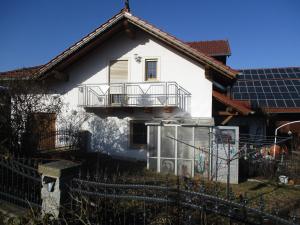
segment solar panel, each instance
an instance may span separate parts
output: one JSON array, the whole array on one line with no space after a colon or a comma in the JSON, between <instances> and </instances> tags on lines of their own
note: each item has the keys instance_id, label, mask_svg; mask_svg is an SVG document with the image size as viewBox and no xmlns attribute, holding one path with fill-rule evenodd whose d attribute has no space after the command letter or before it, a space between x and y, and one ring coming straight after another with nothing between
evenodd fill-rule
<instances>
[{"instance_id":1,"label":"solar panel","mask_svg":"<svg viewBox=\"0 0 300 225\"><path fill-rule=\"evenodd\" d=\"M259 93L260 92L264 92L262 87L258 86L256 88L256 92Z\"/></svg>"},{"instance_id":2,"label":"solar panel","mask_svg":"<svg viewBox=\"0 0 300 225\"><path fill-rule=\"evenodd\" d=\"M275 95L274 95L271 93L265 93L266 98L269 99L275 99Z\"/></svg>"},{"instance_id":3,"label":"solar panel","mask_svg":"<svg viewBox=\"0 0 300 225\"><path fill-rule=\"evenodd\" d=\"M280 86L279 88L280 92L288 92L288 90L286 86Z\"/></svg>"},{"instance_id":4,"label":"solar panel","mask_svg":"<svg viewBox=\"0 0 300 225\"><path fill-rule=\"evenodd\" d=\"M276 83L277 81L277 85L284 85L284 81L282 80L277 80Z\"/></svg>"},{"instance_id":5,"label":"solar panel","mask_svg":"<svg viewBox=\"0 0 300 225\"><path fill-rule=\"evenodd\" d=\"M268 108L269 107L274 107L272 108L277 107L276 102L275 100L271 99L267 99Z\"/></svg>"},{"instance_id":6,"label":"solar panel","mask_svg":"<svg viewBox=\"0 0 300 225\"><path fill-rule=\"evenodd\" d=\"M254 70L250 70L250 74L255 75L259 74L258 73L257 70L253 69Z\"/></svg>"},{"instance_id":7,"label":"solar panel","mask_svg":"<svg viewBox=\"0 0 300 225\"><path fill-rule=\"evenodd\" d=\"M241 70L242 74L237 77L237 82L233 85L232 94L233 98L239 100L250 100L253 107L300 107L300 67L289 68L281 68L259 69Z\"/></svg>"},{"instance_id":8,"label":"solar panel","mask_svg":"<svg viewBox=\"0 0 300 225\"><path fill-rule=\"evenodd\" d=\"M297 100L298 97L299 99L299 93L295 92L291 92L290 94L292 98L292 99Z\"/></svg>"},{"instance_id":9,"label":"solar panel","mask_svg":"<svg viewBox=\"0 0 300 225\"><path fill-rule=\"evenodd\" d=\"M295 107L295 104L293 100L287 99L286 98L285 102L288 108L289 107Z\"/></svg>"},{"instance_id":10,"label":"solar panel","mask_svg":"<svg viewBox=\"0 0 300 225\"><path fill-rule=\"evenodd\" d=\"M233 96L233 98L237 100L241 100L242 98L241 94L239 93L234 93Z\"/></svg>"},{"instance_id":11,"label":"solar panel","mask_svg":"<svg viewBox=\"0 0 300 225\"><path fill-rule=\"evenodd\" d=\"M274 97L274 99L281 100L279 99L284 99L283 95L280 93L272 93Z\"/></svg>"},{"instance_id":12,"label":"solar panel","mask_svg":"<svg viewBox=\"0 0 300 225\"><path fill-rule=\"evenodd\" d=\"M253 86L249 86L248 88L248 92L252 93L250 92L256 92L254 87Z\"/></svg>"},{"instance_id":13,"label":"solar panel","mask_svg":"<svg viewBox=\"0 0 300 225\"><path fill-rule=\"evenodd\" d=\"M276 101L277 105L277 107L284 107L285 109L286 105L285 102L286 101L277 99Z\"/></svg>"},{"instance_id":14,"label":"solar panel","mask_svg":"<svg viewBox=\"0 0 300 225\"><path fill-rule=\"evenodd\" d=\"M263 74L260 74L259 77L259 79L267 79L267 76Z\"/></svg>"},{"instance_id":15,"label":"solar panel","mask_svg":"<svg viewBox=\"0 0 300 225\"><path fill-rule=\"evenodd\" d=\"M298 78L297 74L295 73L291 73L290 75L289 73L289 78L293 79L294 78Z\"/></svg>"},{"instance_id":16,"label":"solar panel","mask_svg":"<svg viewBox=\"0 0 300 225\"><path fill-rule=\"evenodd\" d=\"M272 90L269 86L265 86L267 87L264 87L264 91L267 92L272 92Z\"/></svg>"},{"instance_id":17,"label":"solar panel","mask_svg":"<svg viewBox=\"0 0 300 225\"><path fill-rule=\"evenodd\" d=\"M254 86L260 86L261 85L260 81L255 81L253 82Z\"/></svg>"},{"instance_id":18,"label":"solar panel","mask_svg":"<svg viewBox=\"0 0 300 225\"><path fill-rule=\"evenodd\" d=\"M249 93L251 99L257 99L257 97L258 97L256 93Z\"/></svg>"},{"instance_id":19,"label":"solar panel","mask_svg":"<svg viewBox=\"0 0 300 225\"><path fill-rule=\"evenodd\" d=\"M284 81L285 85L292 85L293 84L291 80L286 80Z\"/></svg>"}]
</instances>

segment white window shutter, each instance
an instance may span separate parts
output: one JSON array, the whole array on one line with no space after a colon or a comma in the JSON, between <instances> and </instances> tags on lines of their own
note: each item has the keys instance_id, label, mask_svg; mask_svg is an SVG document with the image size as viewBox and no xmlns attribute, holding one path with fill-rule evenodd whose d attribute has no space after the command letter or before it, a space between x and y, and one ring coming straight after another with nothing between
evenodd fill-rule
<instances>
[{"instance_id":1,"label":"white window shutter","mask_svg":"<svg viewBox=\"0 0 300 225\"><path fill-rule=\"evenodd\" d=\"M128 81L128 60L115 60L110 62L110 83L123 83Z\"/></svg>"}]
</instances>

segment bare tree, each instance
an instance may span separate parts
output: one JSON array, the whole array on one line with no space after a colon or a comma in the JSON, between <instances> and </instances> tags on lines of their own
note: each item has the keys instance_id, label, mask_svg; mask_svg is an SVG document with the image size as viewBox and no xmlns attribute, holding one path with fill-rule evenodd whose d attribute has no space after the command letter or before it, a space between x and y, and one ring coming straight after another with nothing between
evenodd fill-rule
<instances>
[{"instance_id":1,"label":"bare tree","mask_svg":"<svg viewBox=\"0 0 300 225\"><path fill-rule=\"evenodd\" d=\"M7 115L7 111L9 111L8 122L7 120L3 121L1 127L6 127L9 123L9 129L6 130L6 136L8 136L10 140L10 151L15 152L20 152L25 151L24 149L30 147L30 141L32 141L33 136L33 132L37 133L46 129L48 125L47 120L41 121L38 129L33 127L34 120L36 114L41 113L45 115L53 113L58 114L61 112L62 102L59 96L54 94L49 91L46 85L41 82L22 80L17 81L15 80L11 80L2 85L7 88L6 99L8 95L10 100L6 102L5 106L0 108L0 115ZM4 95L1 96L4 102Z\"/></svg>"},{"instance_id":2,"label":"bare tree","mask_svg":"<svg viewBox=\"0 0 300 225\"><path fill-rule=\"evenodd\" d=\"M78 132L83 129L84 124L90 119L92 115L84 110L82 109L71 109L66 105L64 105L62 109L62 111L61 115L58 120L60 125L60 129L64 130L68 130L74 132L74 133Z\"/></svg>"}]
</instances>

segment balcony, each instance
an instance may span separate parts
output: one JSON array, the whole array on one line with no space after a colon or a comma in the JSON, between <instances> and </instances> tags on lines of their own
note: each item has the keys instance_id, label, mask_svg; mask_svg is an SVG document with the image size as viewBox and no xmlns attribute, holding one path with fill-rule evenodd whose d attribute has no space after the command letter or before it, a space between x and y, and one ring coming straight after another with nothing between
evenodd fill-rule
<instances>
[{"instance_id":1,"label":"balcony","mask_svg":"<svg viewBox=\"0 0 300 225\"><path fill-rule=\"evenodd\" d=\"M100 84L87 84L78 86L78 105L84 107L175 107L187 112L190 112L190 102L191 94L175 82L142 82L140 83L122 83Z\"/></svg>"}]
</instances>

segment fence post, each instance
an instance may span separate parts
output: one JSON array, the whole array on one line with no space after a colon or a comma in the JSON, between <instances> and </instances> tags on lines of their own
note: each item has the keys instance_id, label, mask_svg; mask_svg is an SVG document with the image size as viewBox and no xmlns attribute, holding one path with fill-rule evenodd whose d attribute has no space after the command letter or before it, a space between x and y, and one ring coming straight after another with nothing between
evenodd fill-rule
<instances>
[{"instance_id":1,"label":"fence post","mask_svg":"<svg viewBox=\"0 0 300 225\"><path fill-rule=\"evenodd\" d=\"M38 170L39 173L42 174L42 187L41 191L42 205L42 215L51 214L54 218L58 218L62 207L67 201L69 196L68 193L68 186L70 185L72 178L76 176L78 172L80 166L81 165L70 161L63 160L57 161L39 165Z\"/></svg>"}]
</instances>

